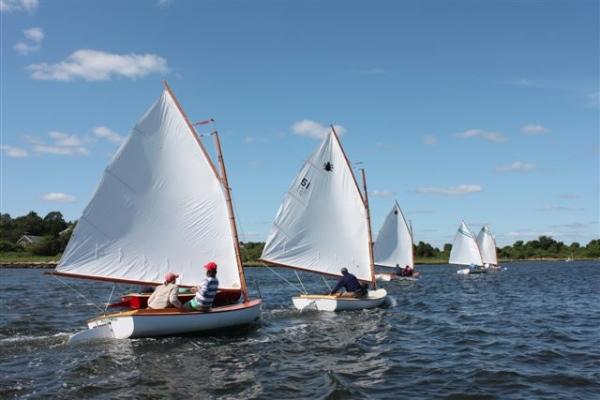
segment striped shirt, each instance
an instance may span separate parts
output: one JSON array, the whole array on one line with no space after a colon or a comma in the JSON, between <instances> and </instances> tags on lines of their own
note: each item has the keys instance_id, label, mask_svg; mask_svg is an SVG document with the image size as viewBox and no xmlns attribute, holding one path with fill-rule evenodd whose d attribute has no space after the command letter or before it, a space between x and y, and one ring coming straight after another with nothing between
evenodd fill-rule
<instances>
[{"instance_id":1,"label":"striped shirt","mask_svg":"<svg viewBox=\"0 0 600 400\"><path fill-rule=\"evenodd\" d=\"M211 307L215 296L217 292L219 284L218 279L213 277L206 277L200 284L197 289L196 293L195 298L199 305L206 307Z\"/></svg>"}]
</instances>

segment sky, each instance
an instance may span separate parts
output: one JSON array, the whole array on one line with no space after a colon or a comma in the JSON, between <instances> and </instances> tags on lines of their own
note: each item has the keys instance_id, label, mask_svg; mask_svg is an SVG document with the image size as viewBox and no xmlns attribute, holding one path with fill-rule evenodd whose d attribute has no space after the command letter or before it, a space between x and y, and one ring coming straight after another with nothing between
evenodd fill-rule
<instances>
[{"instance_id":1,"label":"sky","mask_svg":"<svg viewBox=\"0 0 600 400\"><path fill-rule=\"evenodd\" d=\"M366 168L374 236L396 199L414 228L414 239L440 246L451 241L462 219L476 232L488 223L500 246L545 235L570 243L599 238L600 179L599 148L600 124L600 10L598 1L350 1L82 1L0 0L1 66L0 110L1 150L0 210L14 217L33 210L42 215L57 209L70 221L78 218L90 199L111 156L162 91L162 80L167 80L191 120L215 119L220 132L242 240L264 242L283 196L302 165L332 124L337 124L346 153L356 168ZM208 149L214 148L209 136L203 140Z\"/></svg>"}]
</instances>

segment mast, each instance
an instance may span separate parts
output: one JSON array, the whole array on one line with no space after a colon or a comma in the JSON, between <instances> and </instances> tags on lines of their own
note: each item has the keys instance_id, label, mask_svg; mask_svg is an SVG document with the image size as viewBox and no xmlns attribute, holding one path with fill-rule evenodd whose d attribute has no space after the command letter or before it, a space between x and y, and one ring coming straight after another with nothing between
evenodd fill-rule
<instances>
[{"instance_id":1,"label":"mast","mask_svg":"<svg viewBox=\"0 0 600 400\"><path fill-rule=\"evenodd\" d=\"M241 287L242 294L245 302L249 301L248 300L247 286L239 246L239 240L236 223L235 216L233 209L231 195L231 189L229 185L219 137L216 130L211 133L214 137L218 158L218 162L220 167L221 173L220 177L225 188L226 203L230 221L231 229L233 235L236 258Z\"/></svg>"},{"instance_id":2,"label":"mast","mask_svg":"<svg viewBox=\"0 0 600 400\"><path fill-rule=\"evenodd\" d=\"M376 283L374 265L373 249L373 245L371 227L370 212L368 198L367 186L366 181L365 170L361 168L361 173L363 185L364 195L364 200L366 212L366 218L368 229L368 243L370 264L371 274L372 279L371 283L372 289L376 289Z\"/></svg>"}]
</instances>

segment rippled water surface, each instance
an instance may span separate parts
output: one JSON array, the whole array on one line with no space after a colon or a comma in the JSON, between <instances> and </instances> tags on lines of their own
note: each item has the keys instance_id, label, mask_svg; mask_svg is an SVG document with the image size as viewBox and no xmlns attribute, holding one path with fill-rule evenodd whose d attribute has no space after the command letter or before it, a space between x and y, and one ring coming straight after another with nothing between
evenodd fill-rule
<instances>
[{"instance_id":1,"label":"rippled water surface","mask_svg":"<svg viewBox=\"0 0 600 400\"><path fill-rule=\"evenodd\" d=\"M335 399L358 398L525 399L600 399L600 262L578 262L567 263L512 263L505 272L474 276L459 276L451 266L421 266L422 279L417 283L386 284L392 303L381 309L339 313L298 312L292 308L290 296L294 291L271 272L263 268L247 269L251 287L257 280L264 300L262 322L256 326L216 335L113 341L71 346L65 344L69 335L84 328L84 321L99 312L94 304L105 304L113 286L109 284L74 280L64 281L86 298L39 270L0 270L2 313L0 317L0 398L155 398L161 396L185 398L326 398ZM303 274L304 284L322 293L325 289L321 278ZM296 280L292 271L277 270L287 278ZM114 297L130 288L118 285Z\"/></svg>"}]
</instances>

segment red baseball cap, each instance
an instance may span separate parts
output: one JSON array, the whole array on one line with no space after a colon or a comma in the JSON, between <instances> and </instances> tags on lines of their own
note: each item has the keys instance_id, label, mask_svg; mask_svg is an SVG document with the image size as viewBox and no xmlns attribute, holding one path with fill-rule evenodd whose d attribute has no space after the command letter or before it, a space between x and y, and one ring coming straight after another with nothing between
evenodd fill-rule
<instances>
[{"instance_id":1,"label":"red baseball cap","mask_svg":"<svg viewBox=\"0 0 600 400\"><path fill-rule=\"evenodd\" d=\"M217 265L216 263L211 261L204 265L204 268L208 271L216 271L217 269Z\"/></svg>"},{"instance_id":2,"label":"red baseball cap","mask_svg":"<svg viewBox=\"0 0 600 400\"><path fill-rule=\"evenodd\" d=\"M167 282L171 282L176 280L179 276L180 275L170 272L169 272L165 274L164 281Z\"/></svg>"}]
</instances>

